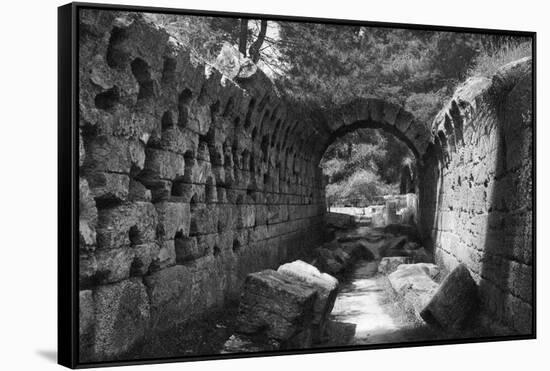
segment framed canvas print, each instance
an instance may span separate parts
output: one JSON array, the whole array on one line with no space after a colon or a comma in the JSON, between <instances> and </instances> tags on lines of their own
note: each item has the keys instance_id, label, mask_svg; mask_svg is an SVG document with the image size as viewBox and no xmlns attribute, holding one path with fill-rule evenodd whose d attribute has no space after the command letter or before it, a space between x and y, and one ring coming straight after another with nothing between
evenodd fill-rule
<instances>
[{"instance_id":1,"label":"framed canvas print","mask_svg":"<svg viewBox=\"0 0 550 371\"><path fill-rule=\"evenodd\" d=\"M520 339L535 338L535 108L535 33L527 32L187 10L74 3L59 7L59 363L71 368Z\"/></svg>"}]
</instances>

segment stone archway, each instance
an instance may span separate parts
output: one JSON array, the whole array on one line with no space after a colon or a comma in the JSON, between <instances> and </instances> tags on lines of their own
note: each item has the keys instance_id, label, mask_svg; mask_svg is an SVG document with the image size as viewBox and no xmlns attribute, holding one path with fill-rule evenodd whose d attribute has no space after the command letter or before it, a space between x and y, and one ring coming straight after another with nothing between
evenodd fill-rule
<instances>
[{"instance_id":1,"label":"stone archway","mask_svg":"<svg viewBox=\"0 0 550 371\"><path fill-rule=\"evenodd\" d=\"M427 125L418 121L412 114L400 106L377 98L359 98L323 113L323 122L327 132L323 141L315 148L319 152L316 158L318 164L328 147L337 139L347 134L360 129L380 129L392 135L405 144L414 156L414 173L418 176L423 170L423 157L433 140L433 136ZM417 224L420 219L420 209L418 204L415 200L412 216ZM415 180L414 192L420 199L423 191Z\"/></svg>"},{"instance_id":2,"label":"stone archway","mask_svg":"<svg viewBox=\"0 0 550 371\"><path fill-rule=\"evenodd\" d=\"M413 115L398 105L375 98L359 98L349 103L344 104L332 110L325 112L324 116L329 133L326 139L319 148L322 154L326 149L335 139L355 130L362 128L382 129L394 135L408 146L418 162L420 161L428 146L432 139L432 134L426 125L417 121Z\"/></svg>"}]
</instances>

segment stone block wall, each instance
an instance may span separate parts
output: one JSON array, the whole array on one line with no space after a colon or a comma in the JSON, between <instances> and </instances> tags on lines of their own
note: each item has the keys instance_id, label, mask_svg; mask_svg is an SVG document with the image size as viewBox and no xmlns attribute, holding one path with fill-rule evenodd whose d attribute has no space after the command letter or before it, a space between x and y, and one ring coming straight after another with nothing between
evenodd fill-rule
<instances>
[{"instance_id":1,"label":"stone block wall","mask_svg":"<svg viewBox=\"0 0 550 371\"><path fill-rule=\"evenodd\" d=\"M247 273L278 266L317 244L322 234L322 217L325 212L324 187L321 174L308 143L316 143L313 126L301 125L300 114L278 97L269 80L254 67L230 80L213 67L199 60L183 47L175 44L164 31L155 28L137 16L92 10L82 10L79 24L79 108L80 262L79 273L80 295L80 347L82 360L115 358L127 351L150 331L161 330L195 318L235 297Z\"/></svg>"},{"instance_id":2,"label":"stone block wall","mask_svg":"<svg viewBox=\"0 0 550 371\"><path fill-rule=\"evenodd\" d=\"M521 334L528 334L532 331L533 217L533 142L531 58L526 58L504 66L492 79L478 78L470 80L457 91L447 106L439 113L434 122L436 138L423 157L423 168L420 175L420 208L422 233L430 239L434 247L437 263L450 270L460 263L466 264L478 284L484 310L494 319Z\"/></svg>"}]
</instances>

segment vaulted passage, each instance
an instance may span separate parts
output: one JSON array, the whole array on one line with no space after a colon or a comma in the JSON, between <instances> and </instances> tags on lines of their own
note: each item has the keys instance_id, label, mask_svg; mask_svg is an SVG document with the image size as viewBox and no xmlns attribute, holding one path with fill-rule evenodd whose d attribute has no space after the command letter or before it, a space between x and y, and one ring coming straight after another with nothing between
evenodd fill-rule
<instances>
[{"instance_id":1,"label":"vaulted passage","mask_svg":"<svg viewBox=\"0 0 550 371\"><path fill-rule=\"evenodd\" d=\"M329 111L312 111L281 99L266 76L258 68L230 80L213 67L194 59L188 53L176 52L166 33L137 20L126 26L117 26L95 11L84 11L81 18L80 71L80 337L82 357L101 359L122 355L152 330L163 330L194 319L237 298L247 274L277 266L305 255L329 239L325 225L325 181L318 165L326 149L335 139L360 128L382 129L405 143L414 155L418 172L419 205L416 220L423 244L447 272L464 262L478 284L484 309L505 325L522 333L530 330L529 308L532 304L531 277L532 174L531 61L527 58L505 68L495 78L474 81L462 88L435 119L432 132L401 107L378 99L360 99ZM511 282L527 282L521 287Z\"/></svg>"}]
</instances>

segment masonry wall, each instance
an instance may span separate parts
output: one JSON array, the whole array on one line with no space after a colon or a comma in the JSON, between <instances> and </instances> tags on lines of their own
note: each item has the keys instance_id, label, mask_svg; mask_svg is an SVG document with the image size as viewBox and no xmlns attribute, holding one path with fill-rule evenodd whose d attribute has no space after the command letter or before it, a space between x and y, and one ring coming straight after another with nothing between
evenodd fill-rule
<instances>
[{"instance_id":1,"label":"masonry wall","mask_svg":"<svg viewBox=\"0 0 550 371\"><path fill-rule=\"evenodd\" d=\"M245 276L250 272L276 267L317 244L322 234L322 216L325 212L324 189L320 171L310 155L307 139L316 142L310 127L300 125L300 116L279 99L268 79L252 65L231 81L213 67L206 65L169 39L167 34L131 16L117 17L115 12L83 11L80 15L79 109L80 262L79 273L80 295L80 340L81 360L117 358L151 331L161 330L195 318L235 297Z\"/></svg>"},{"instance_id":2,"label":"masonry wall","mask_svg":"<svg viewBox=\"0 0 550 371\"><path fill-rule=\"evenodd\" d=\"M484 310L490 317L519 333L531 334L533 295L532 289L533 257L533 186L532 181L533 167L532 81L530 57L505 66L491 79L478 78L469 81L456 92L454 97L435 119L434 126L437 136L424 155L421 175L421 210L423 231L433 244L437 263L450 270L460 263L465 263L478 283Z\"/></svg>"}]
</instances>

